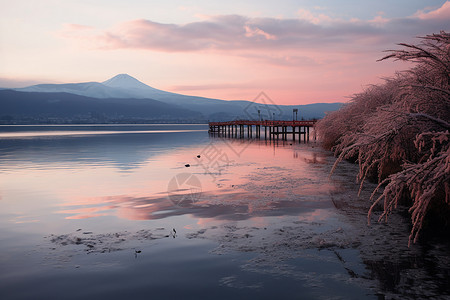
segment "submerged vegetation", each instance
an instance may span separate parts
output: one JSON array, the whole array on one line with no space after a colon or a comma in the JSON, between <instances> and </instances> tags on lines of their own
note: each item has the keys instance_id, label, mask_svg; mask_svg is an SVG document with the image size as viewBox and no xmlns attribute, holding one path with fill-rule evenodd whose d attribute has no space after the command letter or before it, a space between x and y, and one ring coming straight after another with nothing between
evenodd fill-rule
<instances>
[{"instance_id":1,"label":"submerged vegetation","mask_svg":"<svg viewBox=\"0 0 450 300\"><path fill-rule=\"evenodd\" d=\"M388 214L401 203L409 206L412 225L409 243L417 241L420 231L427 224L438 223L448 229L450 221L450 150L449 146L450 112L450 34L442 31L438 34L427 35L417 44L400 44L403 50L388 50L388 55L380 60L390 59L406 61L415 63L411 69L397 73L394 77L386 79L383 84L370 86L362 92L354 96L348 104L338 111L329 114L316 125L325 148L333 150L337 158L334 169L341 160L356 161L359 165L359 172L357 178L362 185L365 179L377 180L379 184L373 193L371 199L373 203L368 213L369 222L373 209L380 203L384 203L384 210L378 220L387 220ZM382 195L376 195L380 189Z\"/></svg>"}]
</instances>

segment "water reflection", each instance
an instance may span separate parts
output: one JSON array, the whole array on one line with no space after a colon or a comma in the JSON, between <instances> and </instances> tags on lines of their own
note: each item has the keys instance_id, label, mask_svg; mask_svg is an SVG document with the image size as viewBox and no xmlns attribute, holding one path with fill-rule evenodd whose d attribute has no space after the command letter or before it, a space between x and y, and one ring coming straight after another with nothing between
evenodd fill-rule
<instances>
[{"instance_id":1,"label":"water reflection","mask_svg":"<svg viewBox=\"0 0 450 300\"><path fill-rule=\"evenodd\" d=\"M313 184L317 176L305 164L319 164L324 162L323 154L293 146L284 141L268 141L220 139L210 139L202 132L176 132L169 126L159 128L167 132L157 134L141 132L128 133L121 127L105 127L96 136L61 136L41 137L35 127L22 129L10 128L6 131L17 134L15 138L0 139L0 188L7 197L6 202L11 204L8 213L15 215L16 223L20 219L44 220L48 214L58 213L68 219L82 219L112 216L132 220L152 220L187 214L197 217L232 219L246 219L259 215L276 215L304 213L314 211L314 203L320 203L317 198L332 187L321 181L323 193L314 193L320 187ZM170 200L170 182L184 172L186 162L190 163L189 174L199 179L200 198L192 205L185 206ZM212 156L206 151L212 147L230 159L224 164L209 160ZM19 135L23 131L36 133L35 138L24 138ZM103 131L124 131L119 135L103 135ZM175 192L183 197L193 191L180 189ZM45 131L59 132L62 127L45 127ZM68 126L63 128L70 132L81 128ZM290 160L293 155L298 162L294 166ZM31 195L35 200L31 206L28 200ZM82 130L93 130L88 125ZM267 147L273 147L273 151L267 151ZM142 130L149 129L143 126Z\"/></svg>"},{"instance_id":2,"label":"water reflection","mask_svg":"<svg viewBox=\"0 0 450 300\"><path fill-rule=\"evenodd\" d=\"M102 170L102 177L111 184L115 179L120 187L115 186L101 191L117 190L117 194L111 193L92 197L98 189L98 181L94 184L98 169L93 175L89 170L83 177L83 192L74 191L62 199L63 208L56 212L66 215L65 219L81 219L105 216L114 216L131 220L153 220L188 214L197 218L216 218L226 220L241 220L259 216L305 215L332 206L327 194L335 188L323 174L323 170L308 167L309 164L323 165L326 158L323 153L300 148L291 145L266 141L243 141L233 142L221 140L211 140L200 146L185 146L168 153L154 153L152 161L143 163L126 178L114 176L115 170ZM219 153L227 155L231 159L212 175L202 162L207 156L204 149L215 147ZM186 178L196 178L194 193L191 185L184 189L179 186L182 174ZM181 171L185 162L191 162L190 172ZM296 153L297 163L291 164L292 153ZM276 152L266 151L268 146L275 146ZM193 201L177 201L181 199L188 199ZM172 187L176 178L176 188ZM135 186L130 189L130 183Z\"/></svg>"},{"instance_id":3,"label":"water reflection","mask_svg":"<svg viewBox=\"0 0 450 300\"><path fill-rule=\"evenodd\" d=\"M327 209L331 207L329 201L322 200L317 197L295 201L274 196L274 199L270 201L259 201L255 196L245 192L233 193L226 193L219 195L212 193L203 193L199 202L183 206L177 205L170 201L167 197L155 198L124 196L114 196L84 199L81 206L75 202L64 203L64 209L57 211L57 213L68 215L65 219L82 219L103 216L114 216L131 220L153 220L188 214L196 218L214 218L224 220L243 220L263 216L306 215Z\"/></svg>"},{"instance_id":4,"label":"water reflection","mask_svg":"<svg viewBox=\"0 0 450 300\"><path fill-rule=\"evenodd\" d=\"M371 228L366 227L367 202L357 200L353 166L340 168L332 178L327 178L334 158L313 144L299 144L288 141L209 138L205 132L175 132L106 134L78 136L41 136L0 139L0 250L0 265L4 271L21 273L17 277L2 275L3 282L13 282L10 295L36 283L42 274L47 280L91 283L83 277L89 272L68 275L54 276L54 270L33 261L25 263L12 259L18 252L25 257L27 252L45 256L51 250L50 260L61 257L58 267L67 266L73 260L77 260L77 270L87 268L105 283L136 289L141 295L154 293L155 285L162 287L157 297L172 289L173 280L181 290L203 289L205 281L210 280L210 295L242 297L243 287L253 287L262 292L245 294L259 298L268 295L285 298L294 294L311 298L376 298L372 279L378 279L381 291L409 295L400 291L413 290L420 280L431 278L430 273L445 274L445 258L433 267L429 262L439 257L435 250L420 254L419 247L407 248L407 224L393 220L387 225L373 224ZM430 280L430 296L436 296L436 290L447 291L443 280ZM215 266L202 273L191 272L199 266ZM187 245L199 245L207 240L208 248L189 249ZM138 268L142 282L138 284L127 278L134 278ZM40 250L35 250L44 235L48 241ZM219 258L210 253L225 255L224 263L218 266ZM143 265L129 265L128 255ZM106 270L116 276L113 280L98 270ZM121 257L101 253L126 252ZM109 290L104 292L111 298L118 297ZM125 129L107 128L101 131L121 131ZM156 282L165 271L168 277ZM174 130L166 124L161 130ZM186 196L189 201L177 201ZM0 284L0 292L7 289ZM185 279L195 277L187 284ZM225 155L228 160L218 160Z\"/></svg>"},{"instance_id":5,"label":"water reflection","mask_svg":"<svg viewBox=\"0 0 450 300\"><path fill-rule=\"evenodd\" d=\"M66 131L68 136L36 136L32 138L22 138L15 132L10 134L14 134L15 138L0 138L0 171L17 171L18 167L30 169L47 169L56 168L77 169L79 165L100 166L110 165L123 170L129 170L139 166L153 156L171 149L188 146L199 142L206 141L204 131L197 132L173 131L162 133L150 133L143 131L133 133L115 134L103 134L99 133L90 135L73 136L73 131Z\"/></svg>"}]
</instances>

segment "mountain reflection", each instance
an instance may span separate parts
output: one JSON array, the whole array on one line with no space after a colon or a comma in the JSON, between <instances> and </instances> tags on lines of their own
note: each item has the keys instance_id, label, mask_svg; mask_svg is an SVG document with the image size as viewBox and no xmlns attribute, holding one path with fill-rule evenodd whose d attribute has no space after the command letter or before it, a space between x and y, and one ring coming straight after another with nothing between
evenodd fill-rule
<instances>
[{"instance_id":1,"label":"mountain reflection","mask_svg":"<svg viewBox=\"0 0 450 300\"><path fill-rule=\"evenodd\" d=\"M119 126L101 127L102 132L93 133L90 127L60 127L45 126L45 133L36 131L36 127L23 127L19 133L16 126L13 131L0 128L0 133L9 136L0 138L0 171L15 170L19 164L26 168L45 169L55 165L59 167L72 164L93 166L111 166L125 171L137 168L152 157L172 148L189 146L206 140L205 131L195 132L187 132L181 130L200 130L205 129L205 125L187 125L183 127L166 125L161 127L168 132L162 132L146 133L149 129L153 131L153 127L140 126L136 128L125 127L134 131L130 133ZM52 135L58 128L60 132L66 132L66 135ZM80 128L86 130L86 135L82 135ZM76 130L76 135L70 134ZM123 130L123 134L118 133Z\"/></svg>"}]
</instances>

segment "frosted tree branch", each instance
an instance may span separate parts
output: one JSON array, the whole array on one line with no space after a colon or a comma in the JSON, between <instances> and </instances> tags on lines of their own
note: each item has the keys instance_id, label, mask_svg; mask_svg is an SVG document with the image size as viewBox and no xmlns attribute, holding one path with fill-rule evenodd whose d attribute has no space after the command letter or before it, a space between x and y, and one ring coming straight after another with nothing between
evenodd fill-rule
<instances>
[{"instance_id":1,"label":"frosted tree branch","mask_svg":"<svg viewBox=\"0 0 450 300\"><path fill-rule=\"evenodd\" d=\"M442 32L422 37L420 45L400 44L404 49L398 50L389 50L390 54L385 56L380 60L391 59L417 62L416 66L406 72L397 73L395 77L385 79L385 84L370 86L364 91L354 96L349 103L339 111L329 114L316 125L317 129L325 147L334 151L337 158L330 173L330 177L342 160L356 161L359 165L359 172L357 178L360 182L360 192L366 178L379 181L370 198L372 204L368 212L368 224L376 206L383 204L383 211L377 221L387 220L388 215L401 203L408 203L412 226L409 243L416 242L426 219L431 217L430 211L439 214L447 213L446 218L450 220L450 152L449 148L450 112L450 33Z\"/></svg>"}]
</instances>

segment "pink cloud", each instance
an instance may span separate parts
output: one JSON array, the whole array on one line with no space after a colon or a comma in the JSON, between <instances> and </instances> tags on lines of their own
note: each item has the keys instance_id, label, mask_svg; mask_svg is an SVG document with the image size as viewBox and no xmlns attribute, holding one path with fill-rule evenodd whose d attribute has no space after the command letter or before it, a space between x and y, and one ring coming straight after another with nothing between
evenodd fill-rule
<instances>
[{"instance_id":1,"label":"pink cloud","mask_svg":"<svg viewBox=\"0 0 450 300\"><path fill-rule=\"evenodd\" d=\"M245 35L246 37L250 37L261 36L268 40L277 40L277 37L266 32L256 27L253 28L248 25L247 25L244 27L246 32Z\"/></svg>"},{"instance_id":2,"label":"pink cloud","mask_svg":"<svg viewBox=\"0 0 450 300\"><path fill-rule=\"evenodd\" d=\"M299 9L297 13L301 20L302 19L306 20L309 22L314 24L329 23L333 22L333 19L327 15L323 14L314 15L311 11L304 9Z\"/></svg>"},{"instance_id":3,"label":"pink cloud","mask_svg":"<svg viewBox=\"0 0 450 300\"><path fill-rule=\"evenodd\" d=\"M374 46L384 49L401 40L419 35L428 34L446 29L450 15L450 2L446 2L442 7L428 12L419 12L410 17L397 19L387 19L380 15L372 20L347 20L333 19L325 15L316 16L305 10L299 12L300 19L252 18L236 15L226 15L210 17L201 21L184 24L167 24L146 20L135 20L119 24L108 30L96 30L87 26L72 24L66 25L62 31L64 37L82 40L91 47L107 49L141 49L166 52L182 52L209 51L234 54L242 54L242 50L251 50L260 53L269 50L283 51L290 50L302 51L306 49L324 51L324 49L353 52L358 47L360 52L372 50Z\"/></svg>"},{"instance_id":4,"label":"pink cloud","mask_svg":"<svg viewBox=\"0 0 450 300\"><path fill-rule=\"evenodd\" d=\"M447 25L450 19L450 1L446 1L440 8L426 12L422 10L422 11L417 12L414 16L415 17L424 20L443 20L447 22ZM443 30L449 28L442 28Z\"/></svg>"}]
</instances>

